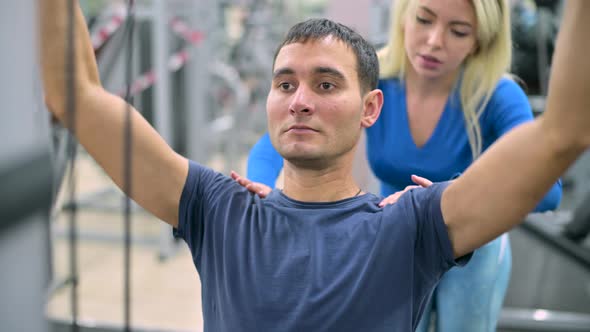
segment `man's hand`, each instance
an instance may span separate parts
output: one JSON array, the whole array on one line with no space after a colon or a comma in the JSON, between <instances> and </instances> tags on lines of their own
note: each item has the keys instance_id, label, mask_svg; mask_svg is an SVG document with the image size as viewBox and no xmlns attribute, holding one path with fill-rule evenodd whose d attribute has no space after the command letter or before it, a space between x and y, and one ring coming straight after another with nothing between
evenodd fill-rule
<instances>
[{"instance_id":1,"label":"man's hand","mask_svg":"<svg viewBox=\"0 0 590 332\"><path fill-rule=\"evenodd\" d=\"M258 195L259 197L264 198L273 190L264 184L252 181L246 178L241 176L237 173L235 171L231 171L231 178L247 189L251 192Z\"/></svg>"},{"instance_id":2,"label":"man's hand","mask_svg":"<svg viewBox=\"0 0 590 332\"><path fill-rule=\"evenodd\" d=\"M416 185L411 185L407 186L404 190L397 192L389 196L382 200L379 204L380 207L383 207L389 204L394 204L403 194L412 189L421 187L425 188L431 186L433 182L425 178L416 175L412 175L411 178Z\"/></svg>"}]
</instances>

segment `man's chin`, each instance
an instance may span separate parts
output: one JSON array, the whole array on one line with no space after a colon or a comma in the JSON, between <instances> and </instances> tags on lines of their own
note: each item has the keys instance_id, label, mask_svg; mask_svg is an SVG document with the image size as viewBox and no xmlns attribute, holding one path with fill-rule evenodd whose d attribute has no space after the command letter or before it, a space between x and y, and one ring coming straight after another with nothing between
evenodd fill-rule
<instances>
[{"instance_id":1,"label":"man's chin","mask_svg":"<svg viewBox=\"0 0 590 332\"><path fill-rule=\"evenodd\" d=\"M304 142L294 142L290 143L284 144L277 150L285 159L297 158L295 159L301 158L306 159L313 158L320 154L317 146Z\"/></svg>"},{"instance_id":2,"label":"man's chin","mask_svg":"<svg viewBox=\"0 0 590 332\"><path fill-rule=\"evenodd\" d=\"M315 151L305 151L299 150L297 151L287 151L280 153L283 157L285 160L292 161L311 161L315 160L320 159L321 156L322 155Z\"/></svg>"},{"instance_id":3,"label":"man's chin","mask_svg":"<svg viewBox=\"0 0 590 332\"><path fill-rule=\"evenodd\" d=\"M315 168L319 165L323 164L323 160L325 159L325 155L319 151L312 149L296 149L292 150L290 149L286 149L279 152L285 160L294 165L307 168L310 167Z\"/></svg>"}]
</instances>

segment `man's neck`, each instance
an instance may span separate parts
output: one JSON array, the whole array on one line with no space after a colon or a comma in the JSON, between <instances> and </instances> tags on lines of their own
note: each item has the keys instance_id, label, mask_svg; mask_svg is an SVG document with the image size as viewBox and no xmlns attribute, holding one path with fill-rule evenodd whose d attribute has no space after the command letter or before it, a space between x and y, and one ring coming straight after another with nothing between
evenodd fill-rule
<instances>
[{"instance_id":1,"label":"man's neck","mask_svg":"<svg viewBox=\"0 0 590 332\"><path fill-rule=\"evenodd\" d=\"M335 165L334 167L322 169L312 169L299 167L285 160L284 173L284 184L283 193L287 196L293 199L306 202L332 202L356 196L361 193L360 188L352 176L352 166L348 163L342 163L349 166Z\"/></svg>"}]
</instances>

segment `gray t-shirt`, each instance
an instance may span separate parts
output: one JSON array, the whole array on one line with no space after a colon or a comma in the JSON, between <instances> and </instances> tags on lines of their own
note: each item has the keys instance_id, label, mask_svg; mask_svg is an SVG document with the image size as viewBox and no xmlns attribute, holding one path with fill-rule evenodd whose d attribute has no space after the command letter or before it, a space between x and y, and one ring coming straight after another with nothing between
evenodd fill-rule
<instances>
[{"instance_id":1,"label":"gray t-shirt","mask_svg":"<svg viewBox=\"0 0 590 332\"><path fill-rule=\"evenodd\" d=\"M427 189L416 189L404 194L396 204L379 208L380 197L370 194L328 203L309 203L292 200L276 189L264 200L249 192L231 179L190 161L189 173L181 198L177 234L187 242L202 283L202 302L205 331L413 331L436 284L444 272L456 264L440 207L440 197L447 184L436 184Z\"/></svg>"}]
</instances>

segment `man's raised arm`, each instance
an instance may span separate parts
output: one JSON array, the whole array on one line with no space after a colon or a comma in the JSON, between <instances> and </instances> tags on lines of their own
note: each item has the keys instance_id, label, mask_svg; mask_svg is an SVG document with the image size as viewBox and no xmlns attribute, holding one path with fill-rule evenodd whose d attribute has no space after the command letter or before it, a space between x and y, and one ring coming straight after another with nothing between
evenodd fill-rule
<instances>
[{"instance_id":1,"label":"man's raised arm","mask_svg":"<svg viewBox=\"0 0 590 332\"><path fill-rule=\"evenodd\" d=\"M75 127L76 136L80 142L119 187L123 189L124 173L124 160L123 153L126 104L124 100L104 90L101 85L94 55L86 25L77 1L75 1L75 75L74 80L76 122ZM160 136L136 110L132 109L132 134L131 177L132 189L127 194L150 212L173 226L177 225L179 200L188 172L188 163L186 159L174 152ZM72 124L67 124L66 103L70 91L66 91L66 62L68 19L67 0L39 0L41 67L46 103L53 114L64 124L72 129Z\"/></svg>"},{"instance_id":2,"label":"man's raised arm","mask_svg":"<svg viewBox=\"0 0 590 332\"><path fill-rule=\"evenodd\" d=\"M534 122L520 126L503 137L489 149L458 179L451 184L442 195L441 207L453 246L455 256L459 257L470 252L518 224L535 206L558 178L590 145L590 63L587 59L590 49L589 39L590 31L590 1L578 0L567 0L552 65L546 111Z\"/></svg>"}]
</instances>

